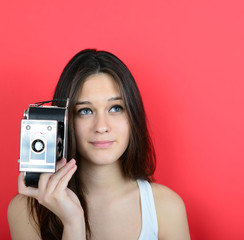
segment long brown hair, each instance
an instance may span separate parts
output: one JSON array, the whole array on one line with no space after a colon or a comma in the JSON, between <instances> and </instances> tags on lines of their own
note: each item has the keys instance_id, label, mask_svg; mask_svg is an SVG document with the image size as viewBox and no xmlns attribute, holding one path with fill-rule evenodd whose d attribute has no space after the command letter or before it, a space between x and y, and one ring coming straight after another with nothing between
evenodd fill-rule
<instances>
[{"instance_id":1,"label":"long brown hair","mask_svg":"<svg viewBox=\"0 0 244 240\"><path fill-rule=\"evenodd\" d=\"M125 176L134 179L144 179L149 181L153 181L153 174L155 170L156 160L154 148L150 136L147 125L145 112L139 90L131 73L124 63L114 55L105 51L98 51L94 49L86 49L76 54L69 62L64 69L57 84L53 99L70 99L69 110L68 160L77 157L76 146L76 142L73 123L74 115L74 110L77 99L78 92L87 77L96 73L105 73L110 74L117 83L120 89L123 100L128 114L131 131L130 139L128 147L121 157L122 169ZM51 211L39 204L37 200L29 197L29 204L32 216L39 227L42 239L47 240L58 239L62 238L63 227L62 223ZM87 205L85 197L81 187L82 185L76 171L70 182L69 187L77 194L83 208L85 216L87 239L90 239L90 229L89 225ZM79 162L77 164L79 168Z\"/></svg>"}]
</instances>

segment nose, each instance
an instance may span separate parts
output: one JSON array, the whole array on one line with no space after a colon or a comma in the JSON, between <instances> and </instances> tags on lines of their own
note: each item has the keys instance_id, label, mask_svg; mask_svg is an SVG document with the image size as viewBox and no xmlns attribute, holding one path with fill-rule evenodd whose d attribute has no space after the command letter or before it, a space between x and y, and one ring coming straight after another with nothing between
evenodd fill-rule
<instances>
[{"instance_id":1,"label":"nose","mask_svg":"<svg viewBox=\"0 0 244 240\"><path fill-rule=\"evenodd\" d=\"M96 133L98 133L102 134L110 131L110 128L107 117L104 113L98 113L96 117L96 120L94 129Z\"/></svg>"}]
</instances>

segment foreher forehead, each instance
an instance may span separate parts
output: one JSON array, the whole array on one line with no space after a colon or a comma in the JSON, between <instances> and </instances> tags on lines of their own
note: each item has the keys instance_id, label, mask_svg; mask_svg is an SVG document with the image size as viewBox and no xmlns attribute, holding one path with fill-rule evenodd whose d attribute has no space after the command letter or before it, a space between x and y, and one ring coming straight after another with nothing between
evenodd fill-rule
<instances>
[{"instance_id":1,"label":"foreher forehead","mask_svg":"<svg viewBox=\"0 0 244 240\"><path fill-rule=\"evenodd\" d=\"M90 101L85 101L87 100L81 101L83 100L78 100L76 104L76 105L80 105L84 104L82 105L89 104L87 105L92 104L94 104ZM118 100L122 100L122 98L118 96L119 97L112 97L108 99L107 98L107 102L118 101Z\"/></svg>"},{"instance_id":2,"label":"foreher forehead","mask_svg":"<svg viewBox=\"0 0 244 240\"><path fill-rule=\"evenodd\" d=\"M120 90L117 84L111 76L107 74L96 74L94 75L93 75L88 78L87 79L79 90L78 99L79 102L84 101L106 100L107 101L118 100L122 99L121 98Z\"/></svg>"}]
</instances>

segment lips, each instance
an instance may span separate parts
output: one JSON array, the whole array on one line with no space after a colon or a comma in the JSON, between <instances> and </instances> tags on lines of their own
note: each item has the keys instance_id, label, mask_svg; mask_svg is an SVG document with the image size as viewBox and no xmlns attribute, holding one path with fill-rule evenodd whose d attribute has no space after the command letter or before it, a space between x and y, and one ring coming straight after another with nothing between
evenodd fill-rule
<instances>
[{"instance_id":1,"label":"lips","mask_svg":"<svg viewBox=\"0 0 244 240\"><path fill-rule=\"evenodd\" d=\"M111 146L114 142L115 141L92 141L94 142L90 142L94 147L99 148L107 148Z\"/></svg>"}]
</instances>

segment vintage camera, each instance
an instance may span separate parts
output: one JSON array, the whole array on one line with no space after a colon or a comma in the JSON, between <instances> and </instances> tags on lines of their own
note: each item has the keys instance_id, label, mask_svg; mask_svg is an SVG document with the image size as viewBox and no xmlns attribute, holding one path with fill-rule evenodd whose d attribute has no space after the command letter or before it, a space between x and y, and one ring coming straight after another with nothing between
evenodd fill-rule
<instances>
[{"instance_id":1,"label":"vintage camera","mask_svg":"<svg viewBox=\"0 0 244 240\"><path fill-rule=\"evenodd\" d=\"M37 187L39 179L41 173L53 173L56 169L56 161L60 160L63 157L67 158L67 145L68 123L68 107L69 99L65 100L52 100L29 105L29 109L24 111L24 119L21 120L21 129L20 150L19 171L25 172L25 182L26 186L30 186ZM65 101L64 107L52 106L47 106L47 104L51 102L58 103L58 101Z\"/></svg>"}]
</instances>

